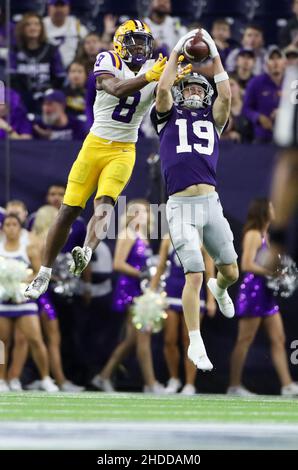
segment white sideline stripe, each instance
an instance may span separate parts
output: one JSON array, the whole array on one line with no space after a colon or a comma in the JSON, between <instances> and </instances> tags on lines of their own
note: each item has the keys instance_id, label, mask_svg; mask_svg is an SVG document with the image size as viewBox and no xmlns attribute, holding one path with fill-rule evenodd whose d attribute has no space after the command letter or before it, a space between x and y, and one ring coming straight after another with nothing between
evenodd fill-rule
<instances>
[{"instance_id":1,"label":"white sideline stripe","mask_svg":"<svg viewBox=\"0 0 298 470\"><path fill-rule=\"evenodd\" d=\"M97 402L100 398L100 401L107 400L124 400L122 399L130 400L130 405L132 399L138 401L144 401L149 403L151 401L177 401L177 399L184 401L203 402L205 401L220 402L224 401L235 402L241 406L243 404L255 402L262 403L289 403L296 407L297 403L297 397L289 397L278 395L258 395L247 397L242 397L223 394L203 394L199 393L194 396L183 396L179 394L167 395L158 395L138 393L116 392L112 393L98 392L89 392L85 391L78 393L64 392L52 393L48 394L42 391L23 391L21 392L6 392L0 393L0 405L2 400L8 400L11 402L12 397L17 397L18 401L22 397L27 402L36 398L42 398L46 400L50 400L54 398L61 400L72 400L79 397L80 401L87 400Z\"/></svg>"},{"instance_id":2,"label":"white sideline stripe","mask_svg":"<svg viewBox=\"0 0 298 470\"><path fill-rule=\"evenodd\" d=\"M54 431L70 431L83 429L86 430L114 430L119 431L123 430L132 431L156 431L157 426L159 431L166 432L176 430L187 433L210 431L214 430L225 433L237 432L247 434L260 435L269 432L272 434L280 434L283 432L294 432L298 433L298 424L291 424L253 423L224 423L216 422L210 423L170 422L125 422L119 421L111 423L97 423L44 421L32 422L14 421L8 422L1 422L0 432L4 429L12 431L28 431L36 429Z\"/></svg>"},{"instance_id":3,"label":"white sideline stripe","mask_svg":"<svg viewBox=\"0 0 298 470\"><path fill-rule=\"evenodd\" d=\"M214 423L190 423L186 422L170 423L121 422L107 423L52 422L51 422L2 422L0 428L0 449L120 449L224 449L241 449L284 448L297 449L298 425L289 424L289 425Z\"/></svg>"}]
</instances>

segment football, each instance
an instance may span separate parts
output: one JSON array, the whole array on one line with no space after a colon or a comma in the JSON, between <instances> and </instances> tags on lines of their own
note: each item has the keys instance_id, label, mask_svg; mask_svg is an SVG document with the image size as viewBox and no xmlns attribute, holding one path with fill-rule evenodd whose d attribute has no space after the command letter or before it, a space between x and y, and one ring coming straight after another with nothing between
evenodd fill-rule
<instances>
[{"instance_id":1,"label":"football","mask_svg":"<svg viewBox=\"0 0 298 470\"><path fill-rule=\"evenodd\" d=\"M199 31L194 37L186 40L183 46L182 52L186 59L191 62L200 62L204 60L208 57L210 53L209 48L205 41L203 41L202 36Z\"/></svg>"}]
</instances>

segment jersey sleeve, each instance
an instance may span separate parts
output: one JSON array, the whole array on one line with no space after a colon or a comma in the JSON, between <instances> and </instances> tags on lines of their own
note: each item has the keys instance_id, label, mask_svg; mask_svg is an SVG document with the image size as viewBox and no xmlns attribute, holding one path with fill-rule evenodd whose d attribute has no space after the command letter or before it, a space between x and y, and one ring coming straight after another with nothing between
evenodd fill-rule
<instances>
[{"instance_id":1,"label":"jersey sleeve","mask_svg":"<svg viewBox=\"0 0 298 470\"><path fill-rule=\"evenodd\" d=\"M169 111L162 113L158 113L154 104L152 108L150 114L151 121L154 128L158 135L159 135L168 122L171 117L176 111L176 109L174 103L172 107Z\"/></svg>"},{"instance_id":2,"label":"jersey sleeve","mask_svg":"<svg viewBox=\"0 0 298 470\"><path fill-rule=\"evenodd\" d=\"M116 56L113 52L107 51L106 52L102 52L97 55L96 61L94 67L94 73L95 77L102 75L110 75L115 77L117 72L116 61Z\"/></svg>"}]
</instances>

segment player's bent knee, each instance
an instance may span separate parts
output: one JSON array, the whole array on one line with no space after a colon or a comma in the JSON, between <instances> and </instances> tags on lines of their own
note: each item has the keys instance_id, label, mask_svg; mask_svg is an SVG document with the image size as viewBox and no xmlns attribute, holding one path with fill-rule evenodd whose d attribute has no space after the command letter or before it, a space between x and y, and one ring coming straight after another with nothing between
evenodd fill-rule
<instances>
[{"instance_id":1,"label":"player's bent knee","mask_svg":"<svg viewBox=\"0 0 298 470\"><path fill-rule=\"evenodd\" d=\"M192 273L200 273L205 270L203 259L201 253L197 248L197 250L189 249L185 246L181 246L181 247L176 248L176 252L179 259L183 267L184 271L185 274Z\"/></svg>"},{"instance_id":2,"label":"player's bent knee","mask_svg":"<svg viewBox=\"0 0 298 470\"><path fill-rule=\"evenodd\" d=\"M202 285L203 280L203 276L202 272L190 272L186 273L186 282L191 285L194 289L200 289Z\"/></svg>"},{"instance_id":3,"label":"player's bent knee","mask_svg":"<svg viewBox=\"0 0 298 470\"><path fill-rule=\"evenodd\" d=\"M221 265L233 265L233 267L237 268L237 254L234 248L233 243L228 243L223 246L220 251L219 257L220 258L216 260L216 264Z\"/></svg>"},{"instance_id":4,"label":"player's bent knee","mask_svg":"<svg viewBox=\"0 0 298 470\"><path fill-rule=\"evenodd\" d=\"M82 208L77 206L71 206L63 203L59 210L57 217L58 221L59 221L64 224L72 224L73 222L78 216L82 210Z\"/></svg>"}]
</instances>

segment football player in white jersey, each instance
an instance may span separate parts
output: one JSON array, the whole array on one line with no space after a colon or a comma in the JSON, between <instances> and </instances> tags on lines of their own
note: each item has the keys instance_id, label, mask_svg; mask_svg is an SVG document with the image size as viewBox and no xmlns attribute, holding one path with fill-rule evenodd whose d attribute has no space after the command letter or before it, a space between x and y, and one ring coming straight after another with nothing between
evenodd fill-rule
<instances>
[{"instance_id":1,"label":"football player in white jersey","mask_svg":"<svg viewBox=\"0 0 298 470\"><path fill-rule=\"evenodd\" d=\"M63 202L56 219L48 234L42 266L37 276L27 288L25 295L29 298L36 299L46 291L51 277L52 266L56 257L66 242L71 225L84 208L88 199L96 191L94 203L94 214L89 222L84 247L75 247L72 252L73 258L72 272L76 275L80 275L90 261L93 252L107 231L115 202L129 181L135 162L135 145L140 124L143 117L153 103L155 86L165 66L166 58L161 57L155 62L151 59L153 48L153 37L150 29L144 22L137 20L128 20L117 29L114 38L114 50L98 54L94 69L96 80L97 94L94 106L94 123L69 174L67 187Z\"/></svg>"}]
</instances>

